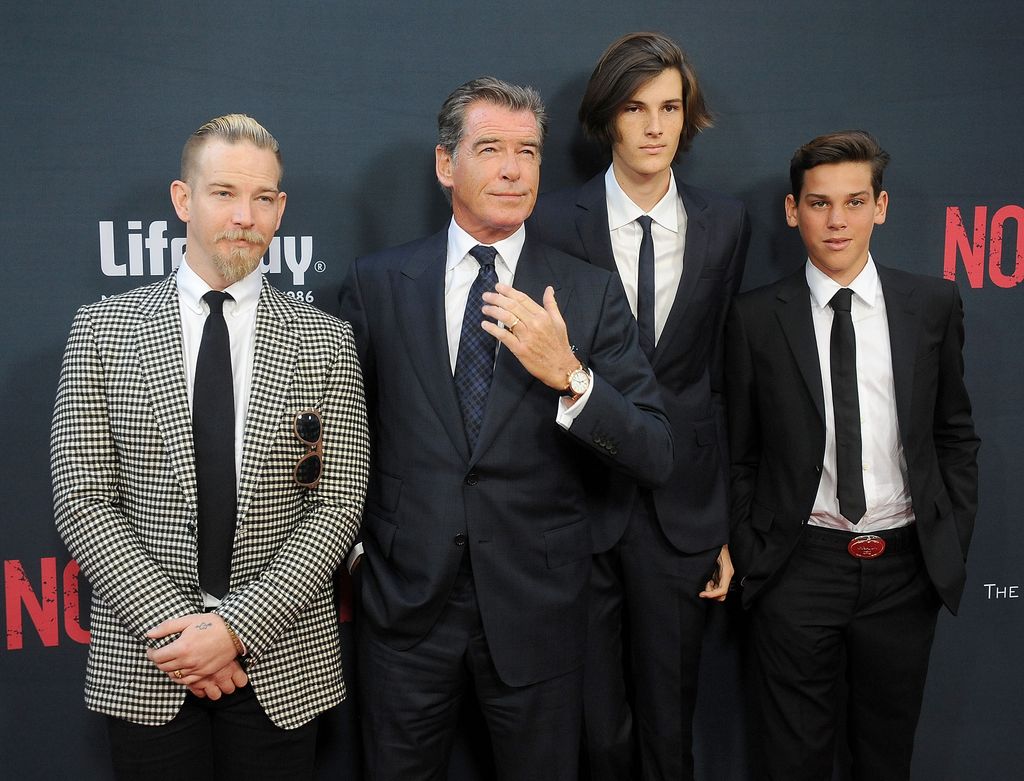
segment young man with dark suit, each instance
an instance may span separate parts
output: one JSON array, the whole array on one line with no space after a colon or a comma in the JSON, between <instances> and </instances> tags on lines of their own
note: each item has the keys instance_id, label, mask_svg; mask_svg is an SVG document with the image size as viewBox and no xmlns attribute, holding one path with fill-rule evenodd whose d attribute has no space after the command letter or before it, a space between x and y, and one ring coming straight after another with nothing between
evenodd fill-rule
<instances>
[{"instance_id":1,"label":"young man with dark suit","mask_svg":"<svg viewBox=\"0 0 1024 781\"><path fill-rule=\"evenodd\" d=\"M732 550L752 619L753 654L757 664L763 777L780 781L826 781L831 778L843 682L848 687L846 725L854 779L873 781L908 780L915 732L939 606L956 613L965 580L965 562L977 508L977 439L964 380L962 302L953 282L901 272L876 264L868 250L873 227L885 222L888 200L881 178L890 156L864 131L848 131L822 136L799 148L790 163L791 191L785 202L787 224L798 229L808 252L807 263L790 277L737 298L727 325L727 392L732 465Z\"/></svg>"},{"instance_id":2,"label":"young man with dark suit","mask_svg":"<svg viewBox=\"0 0 1024 781\"><path fill-rule=\"evenodd\" d=\"M360 371L350 326L270 287L258 266L285 212L280 151L275 138L249 116L232 114L208 121L189 138L182 153L181 178L171 184L171 203L186 226L187 253L177 271L158 282L82 308L75 317L66 350L53 420L52 464L57 527L93 587L91 637L86 682L87 707L107 715L115 774L119 779L313 778L318 714L345 698L332 574L356 536L368 472L369 446Z\"/></svg>"},{"instance_id":3,"label":"young man with dark suit","mask_svg":"<svg viewBox=\"0 0 1024 781\"><path fill-rule=\"evenodd\" d=\"M453 218L439 234L356 260L342 293L341 314L353 324L367 388L374 455L361 539L365 550L354 571L361 593L359 674L367 774L374 780L443 778L463 698L474 689L491 738L497 778L576 781L591 535L585 478L604 463L650 485L666 481L672 464L671 436L653 375L639 347L636 329L617 277L539 243L523 225L536 201L545 124L544 108L536 91L487 77L466 83L449 95L440 112L435 174L451 200Z\"/></svg>"},{"instance_id":4,"label":"young man with dark suit","mask_svg":"<svg viewBox=\"0 0 1024 781\"><path fill-rule=\"evenodd\" d=\"M578 115L587 135L610 152L611 165L580 188L543 195L529 224L534 234L563 251L618 274L639 325L641 345L654 370L676 443L672 476L667 484L655 490L624 475L603 473L594 479L589 496L596 515L585 694L585 738L592 779L693 779L692 728L700 654L708 600L725 600L733 571L728 548L727 456L722 377L722 332L729 303L741 284L749 233L745 209L738 200L687 185L674 165L699 131L712 125L694 69L676 43L660 33L633 33L614 42L600 58L589 81Z\"/></svg>"}]
</instances>

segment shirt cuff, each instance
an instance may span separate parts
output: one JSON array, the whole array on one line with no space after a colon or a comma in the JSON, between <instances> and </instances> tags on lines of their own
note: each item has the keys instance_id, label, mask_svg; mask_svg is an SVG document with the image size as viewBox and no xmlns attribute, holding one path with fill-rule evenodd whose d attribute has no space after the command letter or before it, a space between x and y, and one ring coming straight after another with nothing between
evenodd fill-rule
<instances>
[{"instance_id":1,"label":"shirt cuff","mask_svg":"<svg viewBox=\"0 0 1024 781\"><path fill-rule=\"evenodd\" d=\"M355 563L363 554L363 546L361 542L356 542L346 559L346 567L351 575L352 574Z\"/></svg>"},{"instance_id":2,"label":"shirt cuff","mask_svg":"<svg viewBox=\"0 0 1024 781\"><path fill-rule=\"evenodd\" d=\"M592 369L588 369L588 373L590 377L590 382L587 389L575 403L570 404L569 398L563 396L559 398L556 419L556 423L564 429L567 430L571 427L572 423L582 412L595 386L595 377Z\"/></svg>"}]
</instances>

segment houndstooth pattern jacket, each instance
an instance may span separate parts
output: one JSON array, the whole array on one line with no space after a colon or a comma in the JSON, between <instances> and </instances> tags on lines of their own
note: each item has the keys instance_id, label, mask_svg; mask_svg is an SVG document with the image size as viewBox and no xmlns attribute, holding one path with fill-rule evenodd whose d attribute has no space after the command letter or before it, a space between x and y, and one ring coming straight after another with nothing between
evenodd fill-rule
<instances>
[{"instance_id":1,"label":"houndstooth pattern jacket","mask_svg":"<svg viewBox=\"0 0 1024 781\"><path fill-rule=\"evenodd\" d=\"M176 281L173 274L163 280L78 310L66 348L53 421L51 455L57 530L92 584L91 637L85 688L86 703L91 709L141 724L164 724L176 715L187 692L147 660L145 633L164 620L202 610L197 561L197 490ZM264 279L257 310L253 376L245 429L230 591L217 610L238 633L249 652L249 682L272 722L293 729L345 697L332 574L358 533L368 471L369 447L361 374L349 325L277 291ZM315 492L300 488L293 480L293 468L306 449L292 431L296 412L315 407L323 417L324 476Z\"/></svg>"}]
</instances>

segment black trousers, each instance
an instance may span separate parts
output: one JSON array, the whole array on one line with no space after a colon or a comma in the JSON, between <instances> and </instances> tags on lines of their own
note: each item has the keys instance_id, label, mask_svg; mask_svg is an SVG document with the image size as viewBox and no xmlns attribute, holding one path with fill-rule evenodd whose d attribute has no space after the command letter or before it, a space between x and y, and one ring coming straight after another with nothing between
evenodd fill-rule
<instances>
[{"instance_id":1,"label":"black trousers","mask_svg":"<svg viewBox=\"0 0 1024 781\"><path fill-rule=\"evenodd\" d=\"M430 633L409 650L394 650L363 620L358 623L358 664L366 778L378 781L421 781L445 779L463 697L474 688L491 740L495 764L495 778L501 781L577 781L580 737L582 669L521 688L505 684L495 670L481 622L471 570L462 568L445 609Z\"/></svg>"},{"instance_id":2,"label":"black trousers","mask_svg":"<svg viewBox=\"0 0 1024 781\"><path fill-rule=\"evenodd\" d=\"M689 555L674 548L660 529L649 492L640 494L624 536L610 551L594 556L591 580L587 655L584 677L584 731L589 778L593 781L623 781L634 778L688 781L693 779L692 733L701 647L708 603L697 596L712 574L720 548Z\"/></svg>"},{"instance_id":3,"label":"black trousers","mask_svg":"<svg viewBox=\"0 0 1024 781\"><path fill-rule=\"evenodd\" d=\"M752 605L753 651L758 672L762 777L779 781L829 781L832 777L843 680L847 685L847 735L852 761L852 778L858 781L904 781L909 780L911 757L940 601L928 577L913 527L881 535L890 539L886 552L877 559L856 559L845 550L852 533L809 527L778 580Z\"/></svg>"},{"instance_id":4,"label":"black trousers","mask_svg":"<svg viewBox=\"0 0 1024 781\"><path fill-rule=\"evenodd\" d=\"M108 730L116 779L127 781L222 781L226 779L247 779L288 781L313 778L317 730L317 718L295 729L284 729L274 724L264 712L251 687L247 685L215 701L188 694L181 710L169 723L157 726L140 725L112 717L108 717Z\"/></svg>"}]
</instances>

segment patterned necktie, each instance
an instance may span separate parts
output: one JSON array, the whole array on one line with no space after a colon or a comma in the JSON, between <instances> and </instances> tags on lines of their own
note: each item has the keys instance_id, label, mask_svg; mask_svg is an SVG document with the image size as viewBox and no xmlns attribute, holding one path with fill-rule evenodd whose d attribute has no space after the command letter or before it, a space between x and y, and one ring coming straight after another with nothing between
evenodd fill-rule
<instances>
[{"instance_id":1,"label":"patterned necktie","mask_svg":"<svg viewBox=\"0 0 1024 781\"><path fill-rule=\"evenodd\" d=\"M193 386L193 431L198 497L198 535L200 584L207 593L219 598L228 593L231 558L236 521L235 422L232 374L229 337L222 310L224 301L231 298L228 293L211 291L203 296L210 310L204 326Z\"/></svg>"},{"instance_id":2,"label":"patterned necktie","mask_svg":"<svg viewBox=\"0 0 1024 781\"><path fill-rule=\"evenodd\" d=\"M493 247L477 245L470 252L480 265L478 274L469 291L462 324L455 373L455 383L470 450L474 448L480 431L493 372L496 344L496 339L481 328L480 323L481 319L482 293L493 290L498 280L494 264L497 252Z\"/></svg>"},{"instance_id":3,"label":"patterned necktie","mask_svg":"<svg viewBox=\"0 0 1024 781\"><path fill-rule=\"evenodd\" d=\"M834 312L830 341L830 365L834 412L837 461L837 491L841 514L852 524L856 525L867 511L863 480L861 422L857 382L855 333L851 313L852 290L842 287L829 302Z\"/></svg>"},{"instance_id":4,"label":"patterned necktie","mask_svg":"<svg viewBox=\"0 0 1024 781\"><path fill-rule=\"evenodd\" d=\"M640 345L648 360L652 358L655 348L655 258L652 233L652 217L644 215L637 218L643 232L639 254L637 292L637 317Z\"/></svg>"}]
</instances>

